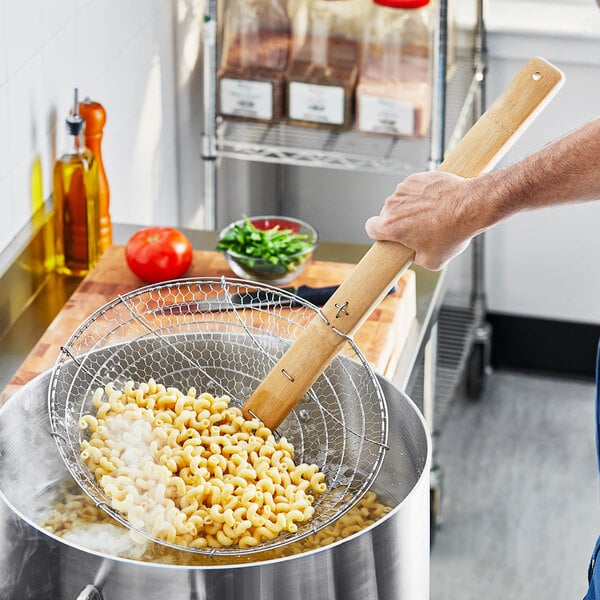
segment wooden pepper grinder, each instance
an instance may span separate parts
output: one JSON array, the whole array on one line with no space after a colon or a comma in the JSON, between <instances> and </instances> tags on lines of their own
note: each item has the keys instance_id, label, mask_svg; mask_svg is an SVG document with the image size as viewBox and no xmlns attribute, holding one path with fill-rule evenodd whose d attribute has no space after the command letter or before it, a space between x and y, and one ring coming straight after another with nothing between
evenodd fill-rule
<instances>
[{"instance_id":1,"label":"wooden pepper grinder","mask_svg":"<svg viewBox=\"0 0 600 600\"><path fill-rule=\"evenodd\" d=\"M109 209L110 199L110 192L101 152L101 143L103 135L103 130L106 120L106 111L100 103L85 98L79 107L80 113L85 122L84 137L85 146L94 154L98 164L98 194L100 235L99 248L102 254L112 243L112 228Z\"/></svg>"}]
</instances>

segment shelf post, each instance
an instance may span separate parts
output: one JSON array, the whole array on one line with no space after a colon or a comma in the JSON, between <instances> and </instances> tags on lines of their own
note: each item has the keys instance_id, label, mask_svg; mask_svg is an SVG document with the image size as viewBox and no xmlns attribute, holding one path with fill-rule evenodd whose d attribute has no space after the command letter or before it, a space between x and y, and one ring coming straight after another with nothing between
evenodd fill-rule
<instances>
[{"instance_id":1,"label":"shelf post","mask_svg":"<svg viewBox=\"0 0 600 600\"><path fill-rule=\"evenodd\" d=\"M217 158L216 123L217 53L216 49L217 27L217 0L205 0L202 34L203 38L203 128L201 148L203 168L204 206L203 225L205 230L216 231L217 217L217 181L216 164Z\"/></svg>"},{"instance_id":2,"label":"shelf post","mask_svg":"<svg viewBox=\"0 0 600 600\"><path fill-rule=\"evenodd\" d=\"M477 0L477 18L474 43L474 65L477 84L474 106L474 120L479 119L486 109L486 87L487 55L486 34L484 14L484 0ZM471 304L474 308L481 326L485 318L487 301L484 282L485 239L483 233L473 238L472 247L472 276Z\"/></svg>"},{"instance_id":3,"label":"shelf post","mask_svg":"<svg viewBox=\"0 0 600 600\"><path fill-rule=\"evenodd\" d=\"M448 12L447 8L448 0L440 0L437 4L437 11L436 26L434 31L433 50L432 106L431 136L429 170L435 170L443 160L445 151L446 90L447 66L447 31L448 27L447 18Z\"/></svg>"}]
</instances>

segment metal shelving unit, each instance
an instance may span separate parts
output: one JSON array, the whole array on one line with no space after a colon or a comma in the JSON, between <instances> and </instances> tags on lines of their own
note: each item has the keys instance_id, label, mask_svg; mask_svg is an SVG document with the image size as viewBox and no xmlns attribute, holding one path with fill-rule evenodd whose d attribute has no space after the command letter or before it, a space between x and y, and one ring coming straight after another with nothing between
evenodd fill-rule
<instances>
[{"instance_id":1,"label":"metal shelving unit","mask_svg":"<svg viewBox=\"0 0 600 600\"><path fill-rule=\"evenodd\" d=\"M269 125L220 119L216 114L217 60L217 0L206 0L203 35L204 65L204 103L202 153L204 167L205 229L216 229L216 172L218 159L222 157L281 165L307 166L379 173L397 174L401 178L417 171L434 170L442 161L445 153L453 148L483 111L485 106L484 84L486 60L483 0L476 0L477 14L472 48L458 49L456 67L449 77L447 71L448 0L438 0L434 41L434 59L432 99L432 123L428 137L412 140L364 134L354 131L339 132L280 124ZM426 338L421 341L412 371L403 386L422 409L434 435L438 430L438 421L454 393L466 365L470 374L483 376L489 357L489 327L485 322L485 293L483 287L483 238L474 240L472 306L464 309L441 306L439 313L429 315ZM435 528L439 514L441 475L434 460L432 475L432 523ZM474 356L471 347L474 339L476 348L484 350Z\"/></svg>"},{"instance_id":2,"label":"metal shelving unit","mask_svg":"<svg viewBox=\"0 0 600 600\"><path fill-rule=\"evenodd\" d=\"M368 135L354 131L341 132L292 126L284 124L268 125L257 123L221 120L216 127L216 156L279 164L321 167L357 171L406 174L435 167L436 160L432 158L432 137L407 140L386 136ZM470 125L475 92L473 61L472 56L460 57L457 68L447 85L445 93L448 97L445 125L445 138L454 143L460 140Z\"/></svg>"},{"instance_id":3,"label":"metal shelving unit","mask_svg":"<svg viewBox=\"0 0 600 600\"><path fill-rule=\"evenodd\" d=\"M206 229L214 229L216 218L216 160L221 157L286 165L298 165L407 175L416 171L435 169L441 162L445 153L459 141L472 123L473 109L478 87L476 63L472 47L457 55L457 66L449 77L446 69L447 41L447 0L437 2L436 29L434 33L434 59L432 97L432 123L428 137L411 140L365 134L354 131L339 132L279 124L275 125L225 120L216 116L217 62L217 24L218 0L206 0L203 35L203 98L204 102L202 152L205 170L205 199L207 219Z\"/></svg>"}]
</instances>

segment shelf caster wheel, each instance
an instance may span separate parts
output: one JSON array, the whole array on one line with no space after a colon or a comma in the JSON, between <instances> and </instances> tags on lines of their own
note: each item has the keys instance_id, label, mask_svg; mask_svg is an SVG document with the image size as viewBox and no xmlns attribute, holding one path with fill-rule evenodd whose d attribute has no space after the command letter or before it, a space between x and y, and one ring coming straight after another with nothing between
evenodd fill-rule
<instances>
[{"instance_id":1,"label":"shelf caster wheel","mask_svg":"<svg viewBox=\"0 0 600 600\"><path fill-rule=\"evenodd\" d=\"M485 352L484 344L477 343L472 346L467 362L466 375L466 382L465 389L467 397L472 400L479 400L485 386L486 373L484 356Z\"/></svg>"},{"instance_id":2,"label":"shelf caster wheel","mask_svg":"<svg viewBox=\"0 0 600 600\"><path fill-rule=\"evenodd\" d=\"M441 523L441 510L442 488L442 472L440 466L435 466L431 468L430 479L430 545L433 545L437 531Z\"/></svg>"},{"instance_id":3,"label":"shelf caster wheel","mask_svg":"<svg viewBox=\"0 0 600 600\"><path fill-rule=\"evenodd\" d=\"M466 396L472 400L479 400L485 388L486 380L490 370L491 334L491 327L487 324L477 329L475 340L470 350L466 365L465 374L465 388Z\"/></svg>"}]
</instances>

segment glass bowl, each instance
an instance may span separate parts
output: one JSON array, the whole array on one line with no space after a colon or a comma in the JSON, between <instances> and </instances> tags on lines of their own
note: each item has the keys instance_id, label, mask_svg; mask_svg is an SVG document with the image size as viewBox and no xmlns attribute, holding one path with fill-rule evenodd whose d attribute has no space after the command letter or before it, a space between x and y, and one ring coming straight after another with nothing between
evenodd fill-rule
<instances>
[{"instance_id":1,"label":"glass bowl","mask_svg":"<svg viewBox=\"0 0 600 600\"><path fill-rule=\"evenodd\" d=\"M279 286L287 284L304 271L312 256L319 239L317 230L308 223L291 217L275 216L268 215L249 217L233 222L223 229L219 235L217 248L222 250L232 271L240 278L267 283L275 286ZM219 247L225 238L231 238L233 231L238 230L249 224L261 232L268 232L268 236L286 231L296 241L302 241L300 250L290 253L284 252L278 253L271 250L272 246L266 243L263 234L256 235L262 241L257 246L248 240L248 235L240 231L240 235L247 243L241 253L239 246L234 249Z\"/></svg>"}]
</instances>

